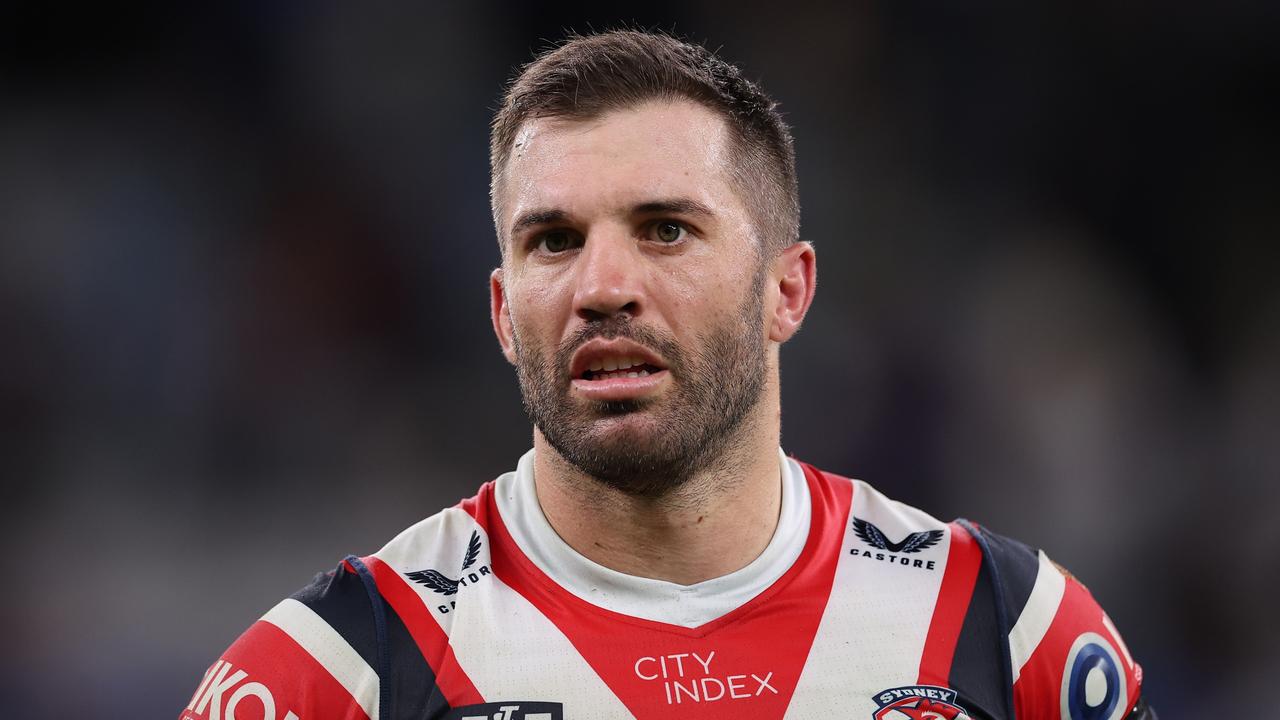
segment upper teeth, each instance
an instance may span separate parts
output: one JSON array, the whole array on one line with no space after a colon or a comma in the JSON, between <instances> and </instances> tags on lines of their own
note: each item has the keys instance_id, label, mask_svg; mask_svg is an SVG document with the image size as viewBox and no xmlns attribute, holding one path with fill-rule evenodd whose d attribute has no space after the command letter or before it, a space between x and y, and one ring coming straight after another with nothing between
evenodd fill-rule
<instances>
[{"instance_id":1,"label":"upper teeth","mask_svg":"<svg viewBox=\"0 0 1280 720\"><path fill-rule=\"evenodd\" d=\"M588 371L612 371L640 366L644 364L640 358L629 356L622 356L620 357L610 357L594 359L589 364Z\"/></svg>"}]
</instances>

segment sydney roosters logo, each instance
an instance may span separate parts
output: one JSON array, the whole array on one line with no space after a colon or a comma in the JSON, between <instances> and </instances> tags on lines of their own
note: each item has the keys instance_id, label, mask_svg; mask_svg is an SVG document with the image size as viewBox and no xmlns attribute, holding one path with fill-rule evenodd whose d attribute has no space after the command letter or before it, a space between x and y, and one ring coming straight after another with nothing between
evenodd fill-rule
<instances>
[{"instance_id":1,"label":"sydney roosters logo","mask_svg":"<svg viewBox=\"0 0 1280 720\"><path fill-rule=\"evenodd\" d=\"M874 698L879 708L872 714L873 720L972 720L966 711L956 703L958 694L954 690L936 686L919 685L887 689L877 694Z\"/></svg>"},{"instance_id":2,"label":"sydney roosters logo","mask_svg":"<svg viewBox=\"0 0 1280 720\"><path fill-rule=\"evenodd\" d=\"M457 581L434 569L427 569L405 573L406 577L431 589L435 592L447 596L455 595L460 588L479 581L481 577L490 575L490 567L482 565L471 572L467 572L476 564L482 545L478 532L473 530L461 567L461 575Z\"/></svg>"}]
</instances>

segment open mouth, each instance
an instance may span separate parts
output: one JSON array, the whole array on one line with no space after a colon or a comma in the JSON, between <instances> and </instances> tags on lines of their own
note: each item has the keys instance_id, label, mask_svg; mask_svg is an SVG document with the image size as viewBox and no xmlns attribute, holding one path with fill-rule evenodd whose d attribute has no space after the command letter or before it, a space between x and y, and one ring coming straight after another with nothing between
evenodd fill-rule
<instances>
[{"instance_id":1,"label":"open mouth","mask_svg":"<svg viewBox=\"0 0 1280 720\"><path fill-rule=\"evenodd\" d=\"M570 369L573 390L582 398L606 402L637 400L652 396L668 386L670 372L659 355L643 345L625 338L596 338L583 345L574 356Z\"/></svg>"},{"instance_id":2,"label":"open mouth","mask_svg":"<svg viewBox=\"0 0 1280 720\"><path fill-rule=\"evenodd\" d=\"M591 381L647 377L663 370L662 369L637 357L625 356L621 357L608 357L596 358L590 361L587 368L579 375L580 379Z\"/></svg>"}]
</instances>

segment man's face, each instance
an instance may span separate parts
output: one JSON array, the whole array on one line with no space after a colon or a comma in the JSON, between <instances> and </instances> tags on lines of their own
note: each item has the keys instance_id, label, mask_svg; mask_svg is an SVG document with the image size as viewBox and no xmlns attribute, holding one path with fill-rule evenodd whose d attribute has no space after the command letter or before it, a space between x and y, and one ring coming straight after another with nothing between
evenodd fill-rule
<instances>
[{"instance_id":1,"label":"man's face","mask_svg":"<svg viewBox=\"0 0 1280 720\"><path fill-rule=\"evenodd\" d=\"M505 256L493 283L495 324L507 355L516 365L527 412L546 440L567 460L591 476L633 494L660 496L723 456L752 417L766 381L764 286L767 272L749 214L728 173L734 158L730 133L720 118L696 103L677 101L646 104L586 121L532 119L518 135L499 201Z\"/></svg>"}]
</instances>

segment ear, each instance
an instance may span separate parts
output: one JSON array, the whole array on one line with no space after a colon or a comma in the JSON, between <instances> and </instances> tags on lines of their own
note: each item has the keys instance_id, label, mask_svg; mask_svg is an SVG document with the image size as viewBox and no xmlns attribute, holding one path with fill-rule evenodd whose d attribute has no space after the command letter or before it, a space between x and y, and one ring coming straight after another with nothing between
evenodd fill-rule
<instances>
[{"instance_id":1,"label":"ear","mask_svg":"<svg viewBox=\"0 0 1280 720\"><path fill-rule=\"evenodd\" d=\"M491 318L494 330L505 357L510 363L515 364L515 358L512 327L509 308L505 294L503 268L494 268L490 276Z\"/></svg>"},{"instance_id":2,"label":"ear","mask_svg":"<svg viewBox=\"0 0 1280 720\"><path fill-rule=\"evenodd\" d=\"M777 298L769 326L769 339L780 343L790 339L798 330L812 302L816 286L816 257L812 245L806 242L797 242L785 250L774 260L770 277L777 290Z\"/></svg>"}]
</instances>

